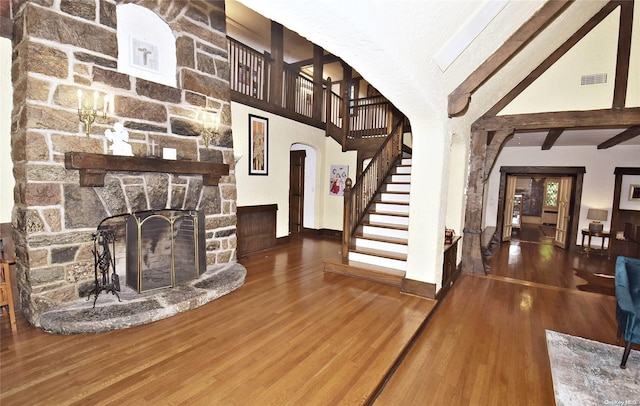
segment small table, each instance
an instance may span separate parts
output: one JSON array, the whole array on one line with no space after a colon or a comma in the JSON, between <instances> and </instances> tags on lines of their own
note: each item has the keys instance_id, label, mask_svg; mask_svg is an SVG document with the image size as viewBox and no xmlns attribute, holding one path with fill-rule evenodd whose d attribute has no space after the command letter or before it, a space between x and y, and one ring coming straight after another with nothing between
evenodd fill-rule
<instances>
[{"instance_id":1,"label":"small table","mask_svg":"<svg viewBox=\"0 0 640 406\"><path fill-rule=\"evenodd\" d=\"M590 252L591 248L591 241L592 237L598 237L602 238L601 249L602 251L606 250L604 248L605 240L608 240L607 251L606 249L608 258L610 258L610 232L608 231L595 232L591 231L587 228L582 230L582 246L586 248L584 248L587 255L588 256ZM584 243L586 235L588 238L588 243L586 247Z\"/></svg>"}]
</instances>

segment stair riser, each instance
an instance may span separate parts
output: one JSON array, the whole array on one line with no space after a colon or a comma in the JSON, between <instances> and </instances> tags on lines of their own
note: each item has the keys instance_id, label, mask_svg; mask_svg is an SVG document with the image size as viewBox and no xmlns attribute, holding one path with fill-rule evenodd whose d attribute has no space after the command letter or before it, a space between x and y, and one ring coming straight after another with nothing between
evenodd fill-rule
<instances>
[{"instance_id":1,"label":"stair riser","mask_svg":"<svg viewBox=\"0 0 640 406\"><path fill-rule=\"evenodd\" d=\"M377 223L397 225L403 225L408 226L409 219L406 217L402 217L389 215L371 214L369 218L370 222Z\"/></svg>"},{"instance_id":2,"label":"stair riser","mask_svg":"<svg viewBox=\"0 0 640 406\"><path fill-rule=\"evenodd\" d=\"M370 226L363 226L363 234L366 236L377 236L384 237L397 238L408 239L408 231L404 230L399 230L380 227Z\"/></svg>"},{"instance_id":3,"label":"stair riser","mask_svg":"<svg viewBox=\"0 0 640 406\"><path fill-rule=\"evenodd\" d=\"M411 176L409 175L404 174L400 175L392 175L391 177L391 181L393 182L397 182L410 183L411 181Z\"/></svg>"},{"instance_id":4,"label":"stair riser","mask_svg":"<svg viewBox=\"0 0 640 406\"><path fill-rule=\"evenodd\" d=\"M385 203L376 203L375 206L375 210L377 211L393 213L404 214L408 214L409 212L409 206L407 205L401 205Z\"/></svg>"},{"instance_id":5,"label":"stair riser","mask_svg":"<svg viewBox=\"0 0 640 406\"><path fill-rule=\"evenodd\" d=\"M368 248L390 252L395 253L406 254L408 253L408 249L407 245L391 243L359 238L356 238L356 248Z\"/></svg>"},{"instance_id":6,"label":"stair riser","mask_svg":"<svg viewBox=\"0 0 640 406\"><path fill-rule=\"evenodd\" d=\"M409 193L410 191L410 185L408 184L387 184L385 190L391 192L404 192Z\"/></svg>"},{"instance_id":7,"label":"stair riser","mask_svg":"<svg viewBox=\"0 0 640 406\"><path fill-rule=\"evenodd\" d=\"M409 203L409 195L407 194L401 194L385 193L381 193L381 197L380 198L382 202L402 202Z\"/></svg>"},{"instance_id":8,"label":"stair riser","mask_svg":"<svg viewBox=\"0 0 640 406\"><path fill-rule=\"evenodd\" d=\"M404 158L401 160L401 164L404 165L410 165L408 166L412 165L412 159L410 158Z\"/></svg>"},{"instance_id":9,"label":"stair riser","mask_svg":"<svg viewBox=\"0 0 640 406\"><path fill-rule=\"evenodd\" d=\"M411 172L411 167L409 166L400 166L396 168L394 174L410 174Z\"/></svg>"},{"instance_id":10,"label":"stair riser","mask_svg":"<svg viewBox=\"0 0 640 406\"><path fill-rule=\"evenodd\" d=\"M406 271L407 266L405 261L395 260L387 258L378 257L359 253L349 252L349 260L361 262L384 267L391 268L403 271Z\"/></svg>"}]
</instances>

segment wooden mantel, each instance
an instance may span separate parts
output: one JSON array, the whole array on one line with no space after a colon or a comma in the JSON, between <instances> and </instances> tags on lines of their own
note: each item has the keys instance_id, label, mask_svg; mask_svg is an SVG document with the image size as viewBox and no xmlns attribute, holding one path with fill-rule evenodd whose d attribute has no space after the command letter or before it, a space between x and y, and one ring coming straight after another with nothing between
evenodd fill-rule
<instances>
[{"instance_id":1,"label":"wooden mantel","mask_svg":"<svg viewBox=\"0 0 640 406\"><path fill-rule=\"evenodd\" d=\"M220 177L229 174L229 166L226 164L178 160L167 160L158 158L121 156L76 152L66 152L65 157L65 169L78 169L80 173L80 186L104 187L104 177L108 171L141 172L156 172L176 174L201 174L203 178L203 185L214 186L218 185Z\"/></svg>"}]
</instances>

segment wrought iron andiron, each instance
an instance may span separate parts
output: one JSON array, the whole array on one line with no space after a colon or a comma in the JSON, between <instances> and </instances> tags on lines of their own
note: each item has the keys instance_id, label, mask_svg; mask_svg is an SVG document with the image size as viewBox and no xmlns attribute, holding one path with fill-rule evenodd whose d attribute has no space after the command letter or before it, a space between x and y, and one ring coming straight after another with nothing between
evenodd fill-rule
<instances>
[{"instance_id":1,"label":"wrought iron andiron","mask_svg":"<svg viewBox=\"0 0 640 406\"><path fill-rule=\"evenodd\" d=\"M93 251L94 257L94 263L95 285L87 298L88 301L93 293L95 295L93 305L94 309L98 296L103 289L108 293L110 292L118 297L118 301L121 301L118 293L120 289L119 277L116 272L115 261L111 254L110 243L114 252L115 250L115 232L107 230L99 230L93 235L94 247ZM108 274L111 267L111 275Z\"/></svg>"}]
</instances>

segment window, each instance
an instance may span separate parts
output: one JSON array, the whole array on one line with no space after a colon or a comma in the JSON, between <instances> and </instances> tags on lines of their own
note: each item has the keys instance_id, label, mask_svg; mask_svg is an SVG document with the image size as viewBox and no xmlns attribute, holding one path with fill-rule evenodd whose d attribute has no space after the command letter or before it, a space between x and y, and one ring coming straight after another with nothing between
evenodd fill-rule
<instances>
[{"instance_id":1,"label":"window","mask_svg":"<svg viewBox=\"0 0 640 406\"><path fill-rule=\"evenodd\" d=\"M558 207L558 194L560 182L555 180L549 181L549 180L545 182L545 194L544 205L547 207Z\"/></svg>"}]
</instances>

